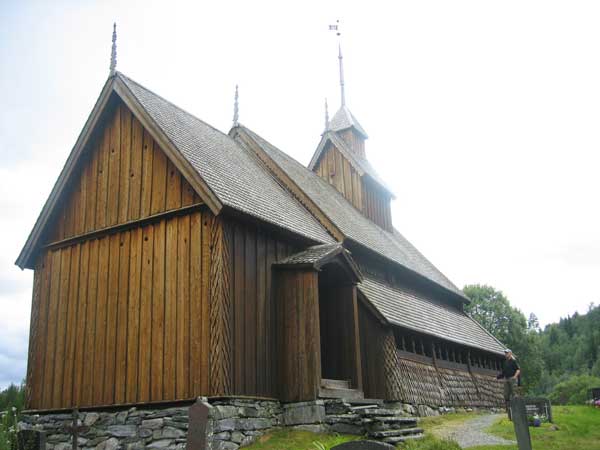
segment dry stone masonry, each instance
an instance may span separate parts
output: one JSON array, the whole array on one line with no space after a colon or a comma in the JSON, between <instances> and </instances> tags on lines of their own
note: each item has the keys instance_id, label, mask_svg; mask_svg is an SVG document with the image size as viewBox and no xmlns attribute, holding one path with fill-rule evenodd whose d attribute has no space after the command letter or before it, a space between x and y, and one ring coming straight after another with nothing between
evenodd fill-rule
<instances>
[{"instance_id":1,"label":"dry stone masonry","mask_svg":"<svg viewBox=\"0 0 600 450\"><path fill-rule=\"evenodd\" d=\"M418 427L417 415L426 416L456 412L456 408L417 406L399 402L385 403L381 402L353 404L339 399L318 400L309 402L282 404L277 401L232 398L207 400L199 398L208 408L207 440L211 450L234 450L249 445L262 435L276 428L285 427L314 432L332 432L361 435L371 439L394 444L421 437L422 429ZM185 450L189 423L189 404L174 407L149 407L104 411L81 411L78 415L78 447L83 450L135 450L148 449ZM23 416L19 426L28 434L31 430L43 432L46 450L72 450L74 414L64 412Z\"/></svg>"}]
</instances>

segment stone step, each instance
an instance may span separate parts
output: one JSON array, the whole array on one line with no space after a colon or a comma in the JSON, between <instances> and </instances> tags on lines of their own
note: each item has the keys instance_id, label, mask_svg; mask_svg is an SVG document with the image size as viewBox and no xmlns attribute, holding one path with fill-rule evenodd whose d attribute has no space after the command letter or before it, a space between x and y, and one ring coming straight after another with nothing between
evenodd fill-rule
<instances>
[{"instance_id":1,"label":"stone step","mask_svg":"<svg viewBox=\"0 0 600 450\"><path fill-rule=\"evenodd\" d=\"M361 415L370 417L387 416L391 416L395 417L402 413L402 411L393 409L388 409L376 407L372 407L370 408L363 408L360 412Z\"/></svg>"},{"instance_id":2,"label":"stone step","mask_svg":"<svg viewBox=\"0 0 600 450\"><path fill-rule=\"evenodd\" d=\"M405 442L411 440L416 440L421 439L425 436L422 434L413 434L415 435L400 436L390 437L382 439L382 442L388 443L394 445Z\"/></svg>"},{"instance_id":3,"label":"stone step","mask_svg":"<svg viewBox=\"0 0 600 450\"><path fill-rule=\"evenodd\" d=\"M364 397L364 392L354 389L337 389L319 388L319 398L338 398L343 399L348 402L352 404L355 400L362 400Z\"/></svg>"},{"instance_id":4,"label":"stone step","mask_svg":"<svg viewBox=\"0 0 600 450\"><path fill-rule=\"evenodd\" d=\"M376 416L371 418L374 423L379 423L388 425L389 424L409 426L416 426L418 422L416 418L408 417L394 417L388 416L380 417Z\"/></svg>"},{"instance_id":5,"label":"stone step","mask_svg":"<svg viewBox=\"0 0 600 450\"><path fill-rule=\"evenodd\" d=\"M327 389L350 389L350 382L347 380L322 379L321 379L321 387Z\"/></svg>"},{"instance_id":6,"label":"stone step","mask_svg":"<svg viewBox=\"0 0 600 450\"><path fill-rule=\"evenodd\" d=\"M417 427L407 428L397 429L382 431L374 431L369 433L369 436L380 439L384 438L414 435L422 434L424 429Z\"/></svg>"},{"instance_id":7,"label":"stone step","mask_svg":"<svg viewBox=\"0 0 600 450\"><path fill-rule=\"evenodd\" d=\"M359 407L366 407L375 408L379 407L383 404L383 400L378 399L374 399L362 398L358 399L350 399L346 402L351 405L353 409Z\"/></svg>"}]
</instances>

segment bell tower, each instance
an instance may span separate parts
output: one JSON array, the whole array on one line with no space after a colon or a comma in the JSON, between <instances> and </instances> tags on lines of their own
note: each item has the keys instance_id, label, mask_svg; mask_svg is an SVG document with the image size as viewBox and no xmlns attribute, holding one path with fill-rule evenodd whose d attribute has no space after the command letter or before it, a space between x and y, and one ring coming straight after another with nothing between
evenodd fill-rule
<instances>
[{"instance_id":1,"label":"bell tower","mask_svg":"<svg viewBox=\"0 0 600 450\"><path fill-rule=\"evenodd\" d=\"M365 143L368 135L346 105L346 101L342 51L340 44L338 53L341 101L341 106L329 122L326 102L326 113L325 128L318 146L309 165L309 169L316 173L332 185L356 208L369 219L387 231L393 231L390 202L396 197L376 173L366 158Z\"/></svg>"}]
</instances>

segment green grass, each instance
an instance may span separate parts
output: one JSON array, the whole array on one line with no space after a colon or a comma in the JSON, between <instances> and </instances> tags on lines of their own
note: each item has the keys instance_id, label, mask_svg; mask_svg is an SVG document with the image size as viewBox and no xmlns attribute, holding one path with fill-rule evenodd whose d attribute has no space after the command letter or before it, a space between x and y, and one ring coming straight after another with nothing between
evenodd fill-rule
<instances>
[{"instance_id":1,"label":"green grass","mask_svg":"<svg viewBox=\"0 0 600 450\"><path fill-rule=\"evenodd\" d=\"M586 406L553 406L554 417L558 430L551 430L552 424L544 424L538 428L530 428L534 450L600 450L600 409L596 409ZM361 438L357 436L330 434L316 434L302 431L280 430L261 437L259 441L247 449L251 450L319 450L328 449L343 442ZM432 430L451 426L473 418L475 414L453 414L422 419L419 425L427 431L425 439L410 442L400 448L406 450L461 450L455 442L441 440L432 436ZM513 424L505 418L488 428L489 433L511 440L515 440ZM518 450L516 445L497 445L489 446L470 447L470 450Z\"/></svg>"},{"instance_id":2,"label":"green grass","mask_svg":"<svg viewBox=\"0 0 600 450\"><path fill-rule=\"evenodd\" d=\"M347 441L360 439L360 436L335 434L315 433L304 431L295 431L287 429L281 429L265 435L259 438L259 440L252 445L246 448L250 450L322 450L324 449L329 450L330 448Z\"/></svg>"},{"instance_id":3,"label":"green grass","mask_svg":"<svg viewBox=\"0 0 600 450\"><path fill-rule=\"evenodd\" d=\"M600 450L600 409L595 409L588 406L553 406L555 424L558 426L558 430L552 430L552 424L544 424L538 428L530 427L533 450ZM515 439L513 424L508 419L504 419L487 429L492 434L509 439ZM517 446L483 446L481 447L473 447L472 450L517 450Z\"/></svg>"}]
</instances>

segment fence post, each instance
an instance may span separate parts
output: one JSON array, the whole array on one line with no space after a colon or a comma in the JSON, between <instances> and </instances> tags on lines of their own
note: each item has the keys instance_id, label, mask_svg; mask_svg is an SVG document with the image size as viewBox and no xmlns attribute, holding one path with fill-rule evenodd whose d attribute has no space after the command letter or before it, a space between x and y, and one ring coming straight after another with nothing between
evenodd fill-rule
<instances>
[{"instance_id":1,"label":"fence post","mask_svg":"<svg viewBox=\"0 0 600 450\"><path fill-rule=\"evenodd\" d=\"M525 404L525 400L521 397L513 397L510 403L511 414L517 440L519 450L532 450L531 440L529 430L529 426Z\"/></svg>"}]
</instances>

